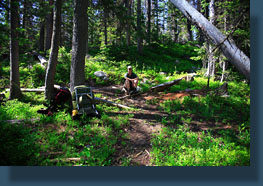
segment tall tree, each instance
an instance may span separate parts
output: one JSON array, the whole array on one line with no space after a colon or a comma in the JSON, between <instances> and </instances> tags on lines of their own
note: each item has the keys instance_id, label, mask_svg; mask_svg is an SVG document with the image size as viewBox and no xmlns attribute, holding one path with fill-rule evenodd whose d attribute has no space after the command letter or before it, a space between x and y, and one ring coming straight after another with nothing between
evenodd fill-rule
<instances>
[{"instance_id":1,"label":"tall tree","mask_svg":"<svg viewBox=\"0 0 263 186\"><path fill-rule=\"evenodd\" d=\"M207 71L206 75L210 77L214 77L215 73L215 63L214 54L215 52L213 50L214 46L210 43L208 43L208 50L207 55L208 53ZM211 0L209 4L209 20L211 24L215 25L215 1L213 0Z\"/></svg>"},{"instance_id":2,"label":"tall tree","mask_svg":"<svg viewBox=\"0 0 263 186\"><path fill-rule=\"evenodd\" d=\"M154 9L155 24L155 28L156 26L155 31L155 40L157 40L158 42L159 38L159 0L155 0L153 1L154 7L153 11Z\"/></svg>"},{"instance_id":3,"label":"tall tree","mask_svg":"<svg viewBox=\"0 0 263 186\"><path fill-rule=\"evenodd\" d=\"M130 27L131 19L131 0L125 0L125 7L127 11L126 14L126 27L125 25L126 33L126 44L128 47L131 43L131 35L130 37L131 33Z\"/></svg>"},{"instance_id":4,"label":"tall tree","mask_svg":"<svg viewBox=\"0 0 263 186\"><path fill-rule=\"evenodd\" d=\"M39 39L39 51L42 51L43 52L45 48L44 45L45 41L44 37L45 33L45 25L43 20L40 24Z\"/></svg>"},{"instance_id":5,"label":"tall tree","mask_svg":"<svg viewBox=\"0 0 263 186\"><path fill-rule=\"evenodd\" d=\"M39 51L44 52L45 48L45 20L44 16L46 11L45 10L46 5L45 4L45 0L40 0L39 3L39 7L42 7L42 9L40 9L39 14L39 21L40 19L39 28L39 36L38 45Z\"/></svg>"},{"instance_id":6,"label":"tall tree","mask_svg":"<svg viewBox=\"0 0 263 186\"><path fill-rule=\"evenodd\" d=\"M23 7L23 18L22 22L24 30L24 36L31 41L33 40L31 29L32 29L32 20L31 15L32 17L32 12L29 11L32 10L32 4L31 0L24 0ZM27 48L30 46L26 46Z\"/></svg>"},{"instance_id":7,"label":"tall tree","mask_svg":"<svg viewBox=\"0 0 263 186\"><path fill-rule=\"evenodd\" d=\"M139 54L141 54L142 48L142 30L141 26L142 28L141 21L142 16L141 13L141 0L138 0L137 3L137 50Z\"/></svg>"},{"instance_id":8,"label":"tall tree","mask_svg":"<svg viewBox=\"0 0 263 186\"><path fill-rule=\"evenodd\" d=\"M147 37L148 43L148 44L151 43L151 8L152 4L151 0L147 0L147 35L148 39Z\"/></svg>"},{"instance_id":9,"label":"tall tree","mask_svg":"<svg viewBox=\"0 0 263 186\"><path fill-rule=\"evenodd\" d=\"M198 28L199 39L198 37L199 44L203 44L204 42L204 36L200 28ZM197 8L197 12L198 10L201 14L202 11L201 0L197 0L196 4Z\"/></svg>"},{"instance_id":10,"label":"tall tree","mask_svg":"<svg viewBox=\"0 0 263 186\"><path fill-rule=\"evenodd\" d=\"M107 0L106 2L103 2L103 10L104 8L103 16L104 30L104 44L107 45L108 45L108 34L107 30L108 26L107 24L109 12L108 14Z\"/></svg>"},{"instance_id":11,"label":"tall tree","mask_svg":"<svg viewBox=\"0 0 263 186\"><path fill-rule=\"evenodd\" d=\"M17 0L10 0L10 28L11 26L10 33L10 94L9 98L11 99L20 98L22 95L20 88L20 84L19 65L19 44L18 40L19 16L19 1Z\"/></svg>"},{"instance_id":12,"label":"tall tree","mask_svg":"<svg viewBox=\"0 0 263 186\"><path fill-rule=\"evenodd\" d=\"M49 0L49 12L46 18L45 27L46 25L45 30L45 50L49 50L51 46L51 42L53 29L53 16L54 18L52 9L54 2L54 0Z\"/></svg>"},{"instance_id":13,"label":"tall tree","mask_svg":"<svg viewBox=\"0 0 263 186\"><path fill-rule=\"evenodd\" d=\"M45 98L50 100L52 98L54 89L54 83L56 68L57 63L58 59L59 42L61 29L60 27L61 25L61 14L62 0L56 0L55 2L54 13L53 30L51 46L51 51L48 63L45 80Z\"/></svg>"},{"instance_id":14,"label":"tall tree","mask_svg":"<svg viewBox=\"0 0 263 186\"><path fill-rule=\"evenodd\" d=\"M187 25L188 37L188 41L193 41L193 36L191 28L191 23L188 19L187 21Z\"/></svg>"},{"instance_id":15,"label":"tall tree","mask_svg":"<svg viewBox=\"0 0 263 186\"><path fill-rule=\"evenodd\" d=\"M226 37L200 13L184 0L171 0L171 1L184 15L201 29L205 35L209 38L217 45L219 45L223 53L238 70L249 80L250 78L250 59L232 42L226 39Z\"/></svg>"},{"instance_id":16,"label":"tall tree","mask_svg":"<svg viewBox=\"0 0 263 186\"><path fill-rule=\"evenodd\" d=\"M72 52L72 59L71 63L70 80L70 88L72 92L74 88L74 87L85 83L85 75L84 71L85 67L85 57L86 47L87 31L88 27L87 16L88 1L86 0L75 0L74 3L74 8L73 27L73 31Z\"/></svg>"}]
</instances>

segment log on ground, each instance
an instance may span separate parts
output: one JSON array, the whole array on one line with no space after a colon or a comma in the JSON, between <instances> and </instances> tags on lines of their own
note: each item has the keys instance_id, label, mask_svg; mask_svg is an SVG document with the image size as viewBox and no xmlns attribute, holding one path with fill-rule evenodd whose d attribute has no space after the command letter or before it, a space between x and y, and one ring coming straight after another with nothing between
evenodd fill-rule
<instances>
[{"instance_id":1,"label":"log on ground","mask_svg":"<svg viewBox=\"0 0 263 186\"><path fill-rule=\"evenodd\" d=\"M96 102L101 102L105 103L109 105L115 106L126 109L131 109L133 108L120 104L114 102L99 98L96 97L94 98Z\"/></svg>"}]
</instances>

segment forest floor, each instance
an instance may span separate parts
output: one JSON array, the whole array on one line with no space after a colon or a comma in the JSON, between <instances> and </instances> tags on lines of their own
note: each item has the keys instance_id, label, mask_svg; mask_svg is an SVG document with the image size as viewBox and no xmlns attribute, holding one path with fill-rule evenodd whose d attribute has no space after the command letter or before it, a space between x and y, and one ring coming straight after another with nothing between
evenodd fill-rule
<instances>
[{"instance_id":1,"label":"forest floor","mask_svg":"<svg viewBox=\"0 0 263 186\"><path fill-rule=\"evenodd\" d=\"M186 96L190 96L189 91L179 91L181 92L169 93L160 92L158 93L154 93L150 92L141 94L123 99L120 103L122 104L137 109L134 111L117 111L107 112L107 116L108 115L112 117L118 115L125 115L132 114L133 118L129 118L129 124L124 130L128 137L124 144L122 140L118 141L115 147L116 151L113 157L112 165L117 166L122 165L124 160L129 161L129 165L140 166L151 166L151 157L149 152L151 152L151 140L154 134L161 132L163 125L161 120L177 113L175 112L164 112L159 109L157 104L154 104L154 101L162 102L166 100L181 99ZM210 129L214 131L231 128L237 130L237 126L229 126L222 123L218 123L200 122L199 119L194 116L193 115L191 123L189 123L190 128L195 131L202 131ZM110 85L112 86L99 87L95 87L94 90L95 95L100 93L102 97L107 100L112 100L124 96L124 93L120 93L121 86L117 85ZM206 93L199 90L193 91L200 96L204 96ZM172 122L170 125L168 122L168 125L172 126Z\"/></svg>"}]
</instances>

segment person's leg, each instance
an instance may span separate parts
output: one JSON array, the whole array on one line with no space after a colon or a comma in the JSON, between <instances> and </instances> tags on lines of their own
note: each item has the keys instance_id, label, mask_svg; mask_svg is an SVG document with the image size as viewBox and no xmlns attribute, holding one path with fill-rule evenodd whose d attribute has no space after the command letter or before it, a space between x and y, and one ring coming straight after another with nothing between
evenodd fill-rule
<instances>
[{"instance_id":1,"label":"person's leg","mask_svg":"<svg viewBox=\"0 0 263 186\"><path fill-rule=\"evenodd\" d=\"M135 88L136 89L138 84L138 80L135 80L133 84L133 85Z\"/></svg>"},{"instance_id":2,"label":"person's leg","mask_svg":"<svg viewBox=\"0 0 263 186\"><path fill-rule=\"evenodd\" d=\"M130 89L130 81L129 80L125 80L125 82L124 86L128 92Z\"/></svg>"}]
</instances>

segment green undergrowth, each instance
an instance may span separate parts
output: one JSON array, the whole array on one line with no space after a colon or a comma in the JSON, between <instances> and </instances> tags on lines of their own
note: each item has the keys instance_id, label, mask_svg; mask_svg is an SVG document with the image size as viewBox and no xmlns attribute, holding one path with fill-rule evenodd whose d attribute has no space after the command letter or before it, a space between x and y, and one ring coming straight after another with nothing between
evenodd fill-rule
<instances>
[{"instance_id":1,"label":"green undergrowth","mask_svg":"<svg viewBox=\"0 0 263 186\"><path fill-rule=\"evenodd\" d=\"M102 114L101 119L82 116L79 120L72 120L71 116L63 111L60 111L51 116L42 115L37 113L37 110L44 107L41 100L40 95L36 95L31 93L25 93L23 100L11 100L6 102L0 106L1 136L1 149L2 147L0 165L53 165L62 166L66 165L93 166L104 166L111 165L112 156L115 151L114 145L117 143L117 140L124 138L123 128L129 125L128 120L131 115L119 115L109 116L107 112L118 112L118 108L114 107L108 107L102 103L96 107ZM13 124L9 124L8 120L14 120ZM39 99L39 102L35 101L36 97ZM73 158L78 161L69 160ZM16 119L19 123L15 123Z\"/></svg>"},{"instance_id":2,"label":"green undergrowth","mask_svg":"<svg viewBox=\"0 0 263 186\"><path fill-rule=\"evenodd\" d=\"M223 97L215 94L213 90L223 84L212 80L210 88L205 96L187 96L181 99L173 100L168 100L160 103L156 100L149 103L150 104L158 105L159 110L169 113L168 117L163 117L160 122L166 127L159 135L155 135L152 141L153 147L151 154L152 158L152 164L159 166L250 166L250 88L246 83L228 82L228 96ZM189 82L183 81L170 91L184 90L187 87L193 89L202 89L202 82L205 79L200 77L193 82ZM198 127L204 125L208 129L202 129ZM195 82L200 82L199 86ZM226 127L224 130L222 126Z\"/></svg>"},{"instance_id":3,"label":"green undergrowth","mask_svg":"<svg viewBox=\"0 0 263 186\"><path fill-rule=\"evenodd\" d=\"M152 150L151 154L152 158L152 164L156 166L250 166L250 148L246 146L250 144L250 137L249 133L241 134L238 139L233 139L231 136L232 131L221 131L221 137L215 137L209 132L191 132L187 126L183 125L175 129L171 129L165 128L160 134L155 136L152 141Z\"/></svg>"}]
</instances>

